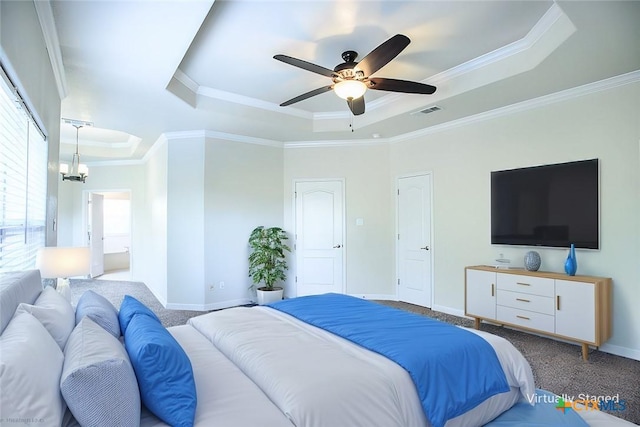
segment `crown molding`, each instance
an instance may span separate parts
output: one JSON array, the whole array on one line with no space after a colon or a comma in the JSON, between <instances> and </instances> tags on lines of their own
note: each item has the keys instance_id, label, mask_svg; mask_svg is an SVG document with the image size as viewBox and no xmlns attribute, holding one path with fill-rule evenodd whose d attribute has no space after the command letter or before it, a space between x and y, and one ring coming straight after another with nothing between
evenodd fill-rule
<instances>
[{"instance_id":1,"label":"crown molding","mask_svg":"<svg viewBox=\"0 0 640 427\"><path fill-rule=\"evenodd\" d=\"M630 84L640 82L640 69L632 72L617 76L543 96L520 102L485 112L469 116L437 125L393 137L387 139L389 143L397 143L415 139L419 137L445 131L475 123L493 119L565 101Z\"/></svg>"},{"instance_id":2,"label":"crown molding","mask_svg":"<svg viewBox=\"0 0 640 427\"><path fill-rule=\"evenodd\" d=\"M165 143L170 140L193 138L209 138L253 144L280 147L285 149L372 146L400 143L417 139L424 136L446 131L476 123L533 109L611 89L635 83L640 82L640 69L632 72L536 98L444 123L393 137L352 140L339 140L301 141L284 142L213 131L203 130L164 133L158 138L139 163L146 163L151 156ZM132 164L138 164L136 160Z\"/></svg>"},{"instance_id":3,"label":"crown molding","mask_svg":"<svg viewBox=\"0 0 640 427\"><path fill-rule=\"evenodd\" d=\"M52 9L51 4L49 0L37 0L33 1L42 31L48 54L54 75L59 96L62 101L68 95L66 76L62 58L59 40Z\"/></svg>"}]
</instances>

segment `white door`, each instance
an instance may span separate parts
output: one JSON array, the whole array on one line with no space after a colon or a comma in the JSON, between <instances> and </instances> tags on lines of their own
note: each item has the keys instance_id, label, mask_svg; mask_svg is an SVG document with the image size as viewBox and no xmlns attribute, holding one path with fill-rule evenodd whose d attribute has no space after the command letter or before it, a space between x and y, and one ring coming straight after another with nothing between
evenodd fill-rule
<instances>
[{"instance_id":1,"label":"white door","mask_svg":"<svg viewBox=\"0 0 640 427\"><path fill-rule=\"evenodd\" d=\"M295 201L296 235L295 244L297 269L296 274L297 296L327 293L331 292L344 293L344 200L343 181L329 181L297 182L295 186Z\"/></svg>"},{"instance_id":2,"label":"white door","mask_svg":"<svg viewBox=\"0 0 640 427\"><path fill-rule=\"evenodd\" d=\"M398 230L397 242L398 294L398 300L426 307L432 307L432 294L431 273L432 269L431 244L431 175L420 175L398 179L397 206Z\"/></svg>"},{"instance_id":3,"label":"white door","mask_svg":"<svg viewBox=\"0 0 640 427\"><path fill-rule=\"evenodd\" d=\"M96 277L104 274L104 216L103 209L104 199L103 195L96 193L91 193L89 203L89 228L88 233L91 258L90 277Z\"/></svg>"}]
</instances>

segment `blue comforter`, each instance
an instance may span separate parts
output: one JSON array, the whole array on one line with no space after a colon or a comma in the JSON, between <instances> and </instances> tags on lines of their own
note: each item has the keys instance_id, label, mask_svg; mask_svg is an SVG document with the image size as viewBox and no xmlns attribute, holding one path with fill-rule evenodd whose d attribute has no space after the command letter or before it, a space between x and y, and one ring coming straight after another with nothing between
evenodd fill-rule
<instances>
[{"instance_id":1,"label":"blue comforter","mask_svg":"<svg viewBox=\"0 0 640 427\"><path fill-rule=\"evenodd\" d=\"M510 390L494 349L485 340L473 333L437 320L349 296L338 294L325 294L289 299L273 303L269 306L342 337L393 360L408 371L415 385L427 418L434 427L441 427L449 420L468 411L492 396Z\"/></svg>"}]
</instances>

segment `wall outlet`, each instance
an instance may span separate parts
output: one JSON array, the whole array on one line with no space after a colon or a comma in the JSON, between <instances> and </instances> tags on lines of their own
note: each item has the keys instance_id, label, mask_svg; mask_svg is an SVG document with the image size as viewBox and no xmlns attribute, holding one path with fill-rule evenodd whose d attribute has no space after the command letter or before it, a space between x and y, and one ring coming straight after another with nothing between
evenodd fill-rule
<instances>
[{"instance_id":1,"label":"wall outlet","mask_svg":"<svg viewBox=\"0 0 640 427\"><path fill-rule=\"evenodd\" d=\"M225 285L225 282L224 281L220 281L219 283L219 287L220 289L224 289Z\"/></svg>"}]
</instances>

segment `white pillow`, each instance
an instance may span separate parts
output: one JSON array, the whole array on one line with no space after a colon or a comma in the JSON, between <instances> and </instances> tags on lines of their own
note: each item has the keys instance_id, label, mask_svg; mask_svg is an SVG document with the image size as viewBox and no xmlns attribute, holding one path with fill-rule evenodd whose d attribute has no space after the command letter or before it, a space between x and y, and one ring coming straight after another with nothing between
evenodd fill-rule
<instances>
[{"instance_id":1,"label":"white pillow","mask_svg":"<svg viewBox=\"0 0 640 427\"><path fill-rule=\"evenodd\" d=\"M28 312L38 319L51 335L59 346L63 351L68 338L72 331L75 325L75 313L73 308L69 302L52 287L46 287L42 292L33 305L23 303L19 304L16 310L16 315L23 312Z\"/></svg>"},{"instance_id":2,"label":"white pillow","mask_svg":"<svg viewBox=\"0 0 640 427\"><path fill-rule=\"evenodd\" d=\"M9 323L0 338L0 400L2 404L2 418L35 420L33 424L52 426L61 424L65 408L65 404L60 391L59 384L63 363L63 355L58 345L40 322L29 313L22 313L15 316Z\"/></svg>"},{"instance_id":3,"label":"white pillow","mask_svg":"<svg viewBox=\"0 0 640 427\"><path fill-rule=\"evenodd\" d=\"M82 426L105 426L136 427L140 424L141 401L136 377L125 348L117 339L86 315L75 328L69 338L64 354L65 358L60 383L60 390L71 412Z\"/></svg>"}]
</instances>

